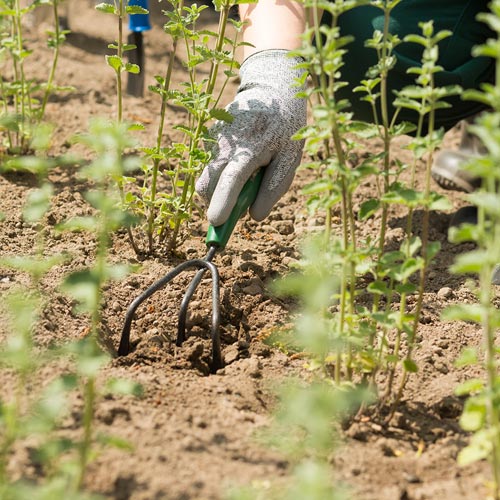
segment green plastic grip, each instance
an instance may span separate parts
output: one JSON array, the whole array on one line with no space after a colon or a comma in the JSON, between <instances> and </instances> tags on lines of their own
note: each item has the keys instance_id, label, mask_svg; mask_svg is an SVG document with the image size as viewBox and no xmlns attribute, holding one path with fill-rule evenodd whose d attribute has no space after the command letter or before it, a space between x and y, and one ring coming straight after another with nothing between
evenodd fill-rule
<instances>
[{"instance_id":1,"label":"green plastic grip","mask_svg":"<svg viewBox=\"0 0 500 500\"><path fill-rule=\"evenodd\" d=\"M238 221L251 205L254 201L257 195L262 179L265 170L262 167L258 172L251 177L245 184L241 191L236 203L228 219L224 224L215 227L210 225L207 232L206 241L207 247L214 246L220 249L224 249Z\"/></svg>"}]
</instances>

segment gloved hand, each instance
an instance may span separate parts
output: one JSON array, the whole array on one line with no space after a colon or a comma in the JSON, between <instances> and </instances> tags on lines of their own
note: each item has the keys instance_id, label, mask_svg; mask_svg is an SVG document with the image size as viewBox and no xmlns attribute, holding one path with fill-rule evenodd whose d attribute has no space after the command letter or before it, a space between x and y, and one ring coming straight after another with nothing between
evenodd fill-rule
<instances>
[{"instance_id":1,"label":"gloved hand","mask_svg":"<svg viewBox=\"0 0 500 500\"><path fill-rule=\"evenodd\" d=\"M212 130L217 143L214 148L213 157L197 181L196 190L209 204L207 215L209 222L215 226L223 224L229 216L246 181L261 167L267 167L256 199L250 208L250 214L256 220L262 220L269 214L273 206L288 189L293 179L295 171L301 160L303 141L294 141L290 137L306 124L306 100L294 95L303 89L293 86L295 79L303 74L304 70L295 68L303 59L287 57L288 51L273 49L255 53L246 59L240 69L241 83L234 101L227 108L233 117L232 123L218 122Z\"/></svg>"}]
</instances>

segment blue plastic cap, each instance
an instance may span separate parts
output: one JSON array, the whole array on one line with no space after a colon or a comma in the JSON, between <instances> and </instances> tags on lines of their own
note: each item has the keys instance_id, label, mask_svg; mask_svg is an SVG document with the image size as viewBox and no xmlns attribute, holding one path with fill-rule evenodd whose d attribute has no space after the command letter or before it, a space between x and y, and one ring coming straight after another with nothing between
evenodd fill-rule
<instances>
[{"instance_id":1,"label":"blue plastic cap","mask_svg":"<svg viewBox=\"0 0 500 500\"><path fill-rule=\"evenodd\" d=\"M151 26L149 18L149 14L133 14L129 16L129 31L140 32L150 30ZM145 9L149 10L148 4L148 0L129 0L128 5L132 6L137 5Z\"/></svg>"}]
</instances>

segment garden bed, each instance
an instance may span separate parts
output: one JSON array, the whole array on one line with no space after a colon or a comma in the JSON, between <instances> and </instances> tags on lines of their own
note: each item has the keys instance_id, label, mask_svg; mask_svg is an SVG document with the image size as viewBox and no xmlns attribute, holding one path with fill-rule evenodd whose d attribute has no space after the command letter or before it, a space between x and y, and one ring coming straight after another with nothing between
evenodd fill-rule
<instances>
[{"instance_id":1,"label":"garden bed","mask_svg":"<svg viewBox=\"0 0 500 500\"><path fill-rule=\"evenodd\" d=\"M214 259L221 273L222 341L227 367L208 377L210 307L210 282L205 280L193 300L188 325L188 338L181 348L173 343L180 300L189 278L184 275L141 307L132 328L133 353L126 357L113 359L103 370L102 377L125 377L144 385L143 398L111 396L99 402L96 413L98 428L128 439L134 451L105 449L90 467L85 489L115 499L221 499L230 485L269 480L287 475L287 460L255 440L254 433L268 422L276 402L272 390L284 378L302 372L304 361L261 342L271 330L286 322L294 304L273 296L268 287L272 280L288 272L289 266L299 258L299 241L322 226L321 218L308 215L300 190L311 174L300 171L292 188L266 220L259 224L246 218L239 224L225 252ZM468 439L457 423L464 402L454 395L454 388L470 374L466 369L454 369L454 361L464 346L480 344L481 333L476 324L442 322L439 314L449 304L474 301L464 279L450 274L447 269L461 248L447 242L446 235L450 213L431 213L431 240L439 240L443 247L430 269L419 331L421 339L415 358L420 370L411 377L400 407L389 426L367 417L355 422L345 433L345 441L332 461L332 469L355 490L354 498L367 500L482 499L489 472L484 462L460 469L456 463L456 455ZM90 119L97 116L114 117L116 104L114 74L103 60L108 42L114 38L114 20L82 2L70 20L72 33L62 48L57 83L75 86L75 91L53 97L47 106L47 120L57 125L51 153L56 156L78 147L70 144L73 134L86 131ZM47 253L70 252L71 260L53 269L42 283L49 304L36 331L36 343L45 347L86 336L89 327L87 319L72 312L74 304L57 289L64 275L92 263L96 242L85 233L56 233L54 225L75 215L87 215L89 208L81 195L86 188L73 167L61 167L51 171L50 180L55 185L55 199L46 220ZM182 243L175 257L136 258L124 232L115 235L110 255L113 261L139 264L138 272L105 287L104 328L109 337L109 352L116 353L126 309L133 298L178 263L205 255L205 220L193 223L191 237ZM34 175L11 173L0 176L0 210L6 218L0 225L1 256L28 255L34 246L35 230L22 220L22 204L37 182ZM142 123L146 130L138 134L142 141L153 136L159 111L158 96L147 92L144 98L125 97L124 120ZM168 45L161 29L162 17L153 14L153 30L145 34L147 60L146 83L163 72ZM43 79L51 56L42 39L42 24L28 30L26 43L38 55L29 68ZM20 448L12 465L14 475L37 477L37 467ZM22 273L0 270L0 289L3 293L27 279ZM37 374L34 387L45 384L67 368L61 362ZM389 218L388 242L401 240L403 222L396 211ZM175 109L168 109L167 121L181 124L186 115ZM79 425L77 411L65 422L68 432L77 432ZM370 235L379 219L364 223L363 234ZM400 157L408 154L401 139L395 146ZM458 131L449 135L444 145L457 144ZM359 191L359 200L373 192L368 184ZM174 80L183 80L183 67L178 63ZM228 102L237 85L231 82L225 95ZM8 375L3 374L2 387L9 387ZM455 206L463 204L456 195ZM2 325L0 335L7 333Z\"/></svg>"}]
</instances>

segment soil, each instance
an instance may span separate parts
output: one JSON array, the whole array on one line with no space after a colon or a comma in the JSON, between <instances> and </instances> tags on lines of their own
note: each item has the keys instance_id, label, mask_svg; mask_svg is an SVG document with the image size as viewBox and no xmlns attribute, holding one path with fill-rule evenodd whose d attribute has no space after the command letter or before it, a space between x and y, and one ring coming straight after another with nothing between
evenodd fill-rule
<instances>
[{"instance_id":1,"label":"soil","mask_svg":"<svg viewBox=\"0 0 500 500\"><path fill-rule=\"evenodd\" d=\"M174 333L180 298L191 276L184 276L149 300L138 312L132 330L133 353L125 357L115 357L104 367L102 377L124 377L143 384L143 398L112 396L100 400L96 410L97 428L129 440L134 451L107 449L91 465L85 487L110 499L157 500L221 499L230 485L287 476L287 459L254 440L255 431L267 424L276 401L271 388L288 376L301 373L303 362L267 345L260 340L269 329L286 322L293 305L273 297L268 286L272 280L287 273L290 264L299 258L299 239L322 226L322 219L308 214L300 190L310 174L300 170L293 186L266 221L258 223L246 218L239 224L225 252L214 260L221 274L222 338L226 367L207 377L210 350L206 339L210 324L210 280L204 280L191 305L187 339L182 347L174 347ZM445 238L451 213L431 214L431 240L439 240L443 247L430 270L419 333L421 339L416 357L420 370L411 378L395 418L389 425L363 418L345 431L344 443L333 462L333 470L353 489L353 497L366 500L484 499L490 470L485 462L460 469L455 460L468 438L457 423L464 401L454 396L454 388L471 373L454 367L454 361L464 346L480 344L482 334L476 325L462 322L445 323L439 315L448 304L474 301L465 279L451 275L447 268L464 248L451 245ZM90 120L97 116L112 117L116 114L115 80L104 60L107 44L116 37L113 17L95 13L92 3L80 2L70 16L71 33L61 52L57 83L75 87L73 91L52 97L47 108L47 120L57 125L51 153L56 156L70 149L73 134L86 131ZM47 222L48 253L70 252L72 260L53 269L42 283L49 303L37 328L36 341L42 347L85 336L89 326L88 319L73 312L74 304L57 289L66 273L91 264L96 242L84 233L55 234L54 227L58 222L90 211L82 196L86 188L73 169L60 167L49 174L56 194ZM104 329L108 335L110 353L116 353L125 313L131 300L180 261L204 256L205 221L199 220L175 257L160 256L138 260L123 233L115 235L110 257L117 262L141 263L139 271L105 288ZM17 173L0 176L0 210L6 218L0 225L0 256L29 255L34 245L35 229L22 221L22 203L37 184L33 176ZM152 4L153 29L145 33L146 84L154 83L154 75L164 73L169 42L160 27L164 19ZM141 139L148 144L154 136L159 112L158 97L147 90L143 98L125 96L124 119L145 124ZM26 45L36 53L27 66L34 78L46 78L51 53L44 44L44 20L37 18L27 30ZM0 271L0 288L3 293L28 279L23 274L4 269ZM389 240L396 242L402 233L402 219L396 211L389 220ZM13 462L13 474L20 476L33 474L34 465L27 459ZM52 367L37 374L35 384L45 384L66 367ZM169 123L181 123L186 116L179 110L169 109ZM395 154L403 159L408 157L404 138L395 145ZM459 131L453 131L445 138L445 146L456 145ZM377 219L363 225L362 232L367 235L376 230ZM359 200L369 196L373 189L368 183L359 190ZM174 80L185 79L181 63L175 69ZM237 84L232 82L224 95L229 102ZM456 208L464 204L459 195L451 195ZM215 16L207 15L208 27L215 28ZM78 429L76 415L67 428ZM2 387L8 387L9 377L3 374ZM5 337L6 325L1 323L0 334Z\"/></svg>"}]
</instances>

